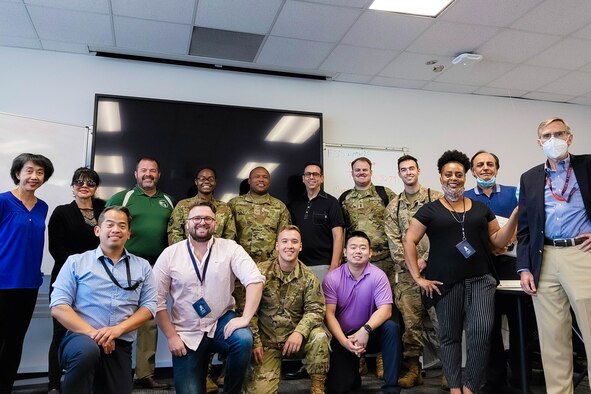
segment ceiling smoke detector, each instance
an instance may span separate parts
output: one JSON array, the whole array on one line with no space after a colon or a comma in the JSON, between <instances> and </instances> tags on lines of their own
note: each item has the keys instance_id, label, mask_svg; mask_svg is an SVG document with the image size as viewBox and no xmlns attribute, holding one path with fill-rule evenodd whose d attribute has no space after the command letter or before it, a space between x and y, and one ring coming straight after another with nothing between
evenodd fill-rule
<instances>
[{"instance_id":1,"label":"ceiling smoke detector","mask_svg":"<svg viewBox=\"0 0 591 394\"><path fill-rule=\"evenodd\" d=\"M479 62L483 59L483 56L479 54L467 53L462 53L456 57L452 60L452 64L456 65L459 64L466 66L472 65Z\"/></svg>"}]
</instances>

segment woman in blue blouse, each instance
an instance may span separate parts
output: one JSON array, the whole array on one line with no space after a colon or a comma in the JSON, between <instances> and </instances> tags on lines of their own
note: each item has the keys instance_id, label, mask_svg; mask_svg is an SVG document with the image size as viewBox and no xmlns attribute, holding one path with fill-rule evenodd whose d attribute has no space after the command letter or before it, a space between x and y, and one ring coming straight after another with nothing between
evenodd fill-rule
<instances>
[{"instance_id":1,"label":"woman in blue blouse","mask_svg":"<svg viewBox=\"0 0 591 394\"><path fill-rule=\"evenodd\" d=\"M10 174L16 186L13 190L0 194L0 393L7 393L11 391L20 362L24 338L34 311L38 290L42 283L41 263L43 254L45 222L48 211L47 204L35 196L35 192L50 178L54 170L51 161L41 154L22 153L13 160Z\"/></svg>"}]
</instances>

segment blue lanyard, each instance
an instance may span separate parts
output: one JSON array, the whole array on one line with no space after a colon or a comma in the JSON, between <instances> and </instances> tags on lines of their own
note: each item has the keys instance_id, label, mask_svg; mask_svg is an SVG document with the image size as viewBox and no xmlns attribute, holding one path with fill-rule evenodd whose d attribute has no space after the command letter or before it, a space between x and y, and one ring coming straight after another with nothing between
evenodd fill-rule
<instances>
[{"instance_id":1,"label":"blue lanyard","mask_svg":"<svg viewBox=\"0 0 591 394\"><path fill-rule=\"evenodd\" d=\"M190 257L195 271L198 278L202 285L205 279L206 272L208 267L209 260L212 253L212 249L213 245L215 242L215 238L214 238L208 254L206 259L204 263L203 272L203 276L201 276L200 272L197 265L195 258L191 250L190 246L190 242L187 238L187 246L188 252Z\"/></svg>"}]
</instances>

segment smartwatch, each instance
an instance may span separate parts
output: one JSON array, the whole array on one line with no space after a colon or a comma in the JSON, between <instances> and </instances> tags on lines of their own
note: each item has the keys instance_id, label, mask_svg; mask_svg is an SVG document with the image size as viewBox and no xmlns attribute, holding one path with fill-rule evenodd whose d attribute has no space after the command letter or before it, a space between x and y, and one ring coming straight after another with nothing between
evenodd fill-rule
<instances>
[{"instance_id":1,"label":"smartwatch","mask_svg":"<svg viewBox=\"0 0 591 394\"><path fill-rule=\"evenodd\" d=\"M365 324L363 327L367 332L369 334L371 333L373 329L372 328L369 324Z\"/></svg>"}]
</instances>

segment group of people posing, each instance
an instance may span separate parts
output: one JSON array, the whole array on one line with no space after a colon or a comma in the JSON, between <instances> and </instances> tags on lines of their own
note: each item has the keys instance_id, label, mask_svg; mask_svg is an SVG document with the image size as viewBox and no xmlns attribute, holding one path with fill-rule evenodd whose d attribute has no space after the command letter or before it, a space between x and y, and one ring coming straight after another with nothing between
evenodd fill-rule
<instances>
[{"instance_id":1,"label":"group of people posing","mask_svg":"<svg viewBox=\"0 0 591 394\"><path fill-rule=\"evenodd\" d=\"M131 346L136 341L136 384L149 388L168 388L153 378L158 327L166 337L172 357L175 390L179 393L205 393L218 389L209 375L212 353L223 355L225 374L222 391L229 393L277 393L283 357L303 359L313 393L347 393L360 387L364 353L377 353L376 374L383 380L382 391L389 394L422 384L420 358L425 343L423 321L430 318L438 334L438 354L444 370L441 384L455 394L480 392L504 393L522 372L510 356L511 380L507 378L499 315L516 316L495 291L501 276L519 277L523 291L532 296L548 393L573 393L573 369L570 307L580 325L589 359L591 348L591 288L588 284L591 260L591 155L572 155L567 151L574 137L567 123L558 117L541 122L536 136L548 160L522 175L520 189L496 183L500 160L492 152L478 151L471 159L457 150L446 151L437 162L442 192L420 185L418 160L409 154L399 158L397 172L405 187L401 194L372 183L372 160L361 156L350 163L354 187L336 198L323 191L324 172L320 163L305 163L301 176L307 191L287 205L268 194L271 176L264 167L253 168L248 178L249 191L225 203L214 198L217 174L210 167L199 170L194 179L198 195L178 202L157 188L161 173L157 159L145 157L136 162L135 187L115 194L106 202L94 197L101 178L93 169L79 168L72 176L73 202L55 208L48 223L49 249L56 262L51 275L50 309L55 322L49 356L49 389L64 393L130 393L133 386ZM15 158L10 173L16 188L0 195L0 314L11 317L0 322L0 393L10 393L17 372L25 336L43 277L40 271L48 206L34 194L54 173L51 161L41 155L25 153ZM464 187L469 172L476 178L477 186L467 191ZM462 332L466 338L466 364L462 371ZM517 239L517 256L511 253Z\"/></svg>"}]
</instances>

